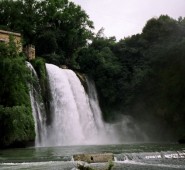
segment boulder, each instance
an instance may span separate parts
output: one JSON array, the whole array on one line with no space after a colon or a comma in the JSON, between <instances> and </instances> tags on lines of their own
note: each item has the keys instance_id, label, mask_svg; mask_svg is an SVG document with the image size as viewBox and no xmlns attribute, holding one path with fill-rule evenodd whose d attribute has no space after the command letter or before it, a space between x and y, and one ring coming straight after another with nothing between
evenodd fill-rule
<instances>
[{"instance_id":1,"label":"boulder","mask_svg":"<svg viewBox=\"0 0 185 170\"><path fill-rule=\"evenodd\" d=\"M74 161L82 161L90 163L106 162L113 161L114 159L114 157L112 153L103 153L101 154L81 154L73 155Z\"/></svg>"}]
</instances>

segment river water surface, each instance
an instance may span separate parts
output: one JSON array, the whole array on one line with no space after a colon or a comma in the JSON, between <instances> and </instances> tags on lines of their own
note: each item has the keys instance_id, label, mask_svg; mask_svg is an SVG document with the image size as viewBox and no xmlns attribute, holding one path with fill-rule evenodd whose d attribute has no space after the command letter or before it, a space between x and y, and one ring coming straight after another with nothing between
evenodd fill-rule
<instances>
[{"instance_id":1,"label":"river water surface","mask_svg":"<svg viewBox=\"0 0 185 170\"><path fill-rule=\"evenodd\" d=\"M38 170L42 169L47 170L75 170L78 162L73 161L73 155L77 154L92 153L114 153L114 159L113 163L114 165L113 169L116 170L122 169L125 170L163 170L178 169L185 170L185 145L173 144L124 144L122 145L102 145L80 146L72 146L50 147L36 147L20 149L16 149L0 150L0 169L25 170ZM93 164L82 163L86 166L89 166L95 169L103 170L107 167L109 163L91 163Z\"/></svg>"}]
</instances>

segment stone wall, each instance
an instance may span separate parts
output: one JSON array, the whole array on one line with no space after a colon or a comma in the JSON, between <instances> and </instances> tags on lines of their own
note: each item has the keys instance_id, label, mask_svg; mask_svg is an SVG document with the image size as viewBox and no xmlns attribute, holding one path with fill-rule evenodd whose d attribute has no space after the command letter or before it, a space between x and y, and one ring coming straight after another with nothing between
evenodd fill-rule
<instances>
[{"instance_id":1,"label":"stone wall","mask_svg":"<svg viewBox=\"0 0 185 170\"><path fill-rule=\"evenodd\" d=\"M28 59L28 60L32 60L35 59L35 46L31 45L29 45L25 47L24 51Z\"/></svg>"},{"instance_id":2,"label":"stone wall","mask_svg":"<svg viewBox=\"0 0 185 170\"><path fill-rule=\"evenodd\" d=\"M0 42L3 42L8 43L10 40L10 36L13 36L14 37L14 41L16 44L16 46L19 52L22 52L22 47L21 38L21 34L7 31L1 30L0 31Z\"/></svg>"}]
</instances>

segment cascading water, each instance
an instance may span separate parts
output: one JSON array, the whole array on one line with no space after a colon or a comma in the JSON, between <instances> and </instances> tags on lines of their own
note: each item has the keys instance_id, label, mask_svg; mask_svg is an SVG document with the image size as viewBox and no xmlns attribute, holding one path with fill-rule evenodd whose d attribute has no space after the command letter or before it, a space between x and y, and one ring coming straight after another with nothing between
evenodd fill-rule
<instances>
[{"instance_id":1,"label":"cascading water","mask_svg":"<svg viewBox=\"0 0 185 170\"><path fill-rule=\"evenodd\" d=\"M101 143L100 136L100 130L97 128L103 128L103 123L100 114L101 114L97 104L95 108L94 105L96 98L91 98L89 99L80 81L76 75L72 70L62 69L54 65L50 64L46 64L50 87L52 99L50 105L52 116L52 122L48 130L48 139L44 145L53 145L57 146L62 145L71 145L92 144ZM94 113L92 110L94 109ZM92 92L95 93L95 91Z\"/></svg>"},{"instance_id":2,"label":"cascading water","mask_svg":"<svg viewBox=\"0 0 185 170\"><path fill-rule=\"evenodd\" d=\"M44 139L46 135L45 122L45 111L43 103L41 99L41 89L39 84L39 80L37 74L32 66L29 62L26 62L28 68L30 69L32 77L33 77L34 81L35 82L31 84L31 83L29 84L30 88L30 92L29 90L30 96L31 104L33 116L34 117L35 127L36 136L35 141L35 146L42 146L40 145L44 142L42 140Z\"/></svg>"},{"instance_id":3,"label":"cascading water","mask_svg":"<svg viewBox=\"0 0 185 170\"><path fill-rule=\"evenodd\" d=\"M35 122L36 139L35 142L36 146L51 146L74 145L99 144L110 144L121 143L124 141L131 141L136 139L138 137L134 134L139 134L141 137L141 133L136 126L129 128L130 124L134 124L129 117L121 117L120 122L108 124L103 122L102 118L102 114L99 106L98 101L97 95L94 83L88 78L86 78L88 95L84 89L84 88L76 74L72 70L66 69L62 69L54 65L50 64L46 64L46 66L48 77L48 81L50 88L50 108L50 115L45 115L44 105L41 100L40 88L37 75L32 66L28 62L27 66L31 69L36 80L36 85L31 85L30 92L31 103ZM46 119L49 120L47 125L46 123ZM127 136L127 140L125 140L124 136Z\"/></svg>"},{"instance_id":4,"label":"cascading water","mask_svg":"<svg viewBox=\"0 0 185 170\"><path fill-rule=\"evenodd\" d=\"M91 78L86 77L86 80L88 88L88 95L91 111L92 109L93 114L98 130L104 130L104 124L102 120L102 116L101 109L100 110L98 99L96 90L94 82L90 79Z\"/></svg>"}]
</instances>

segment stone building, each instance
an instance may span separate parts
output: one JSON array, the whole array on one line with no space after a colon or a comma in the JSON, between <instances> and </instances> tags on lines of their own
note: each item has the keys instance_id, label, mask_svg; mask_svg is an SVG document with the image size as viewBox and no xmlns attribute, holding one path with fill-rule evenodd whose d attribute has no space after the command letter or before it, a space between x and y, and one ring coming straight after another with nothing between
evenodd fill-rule
<instances>
[{"instance_id":1,"label":"stone building","mask_svg":"<svg viewBox=\"0 0 185 170\"><path fill-rule=\"evenodd\" d=\"M0 42L9 43L10 39L10 36L12 36L16 45L16 46L18 50L18 52L20 52L24 51L25 54L28 59L28 60L32 60L35 59L35 47L32 45L27 45L24 49L23 51L22 45L21 34L19 33L12 32L8 31L0 30Z\"/></svg>"},{"instance_id":2,"label":"stone building","mask_svg":"<svg viewBox=\"0 0 185 170\"><path fill-rule=\"evenodd\" d=\"M31 45L27 45L24 49L24 53L25 53L28 59L28 60L32 60L35 59L35 46Z\"/></svg>"},{"instance_id":3,"label":"stone building","mask_svg":"<svg viewBox=\"0 0 185 170\"><path fill-rule=\"evenodd\" d=\"M22 52L22 48L21 35L20 33L16 33L2 30L0 30L0 42L2 42L9 43L10 39L10 37L11 35L14 39L14 41L19 52Z\"/></svg>"}]
</instances>

